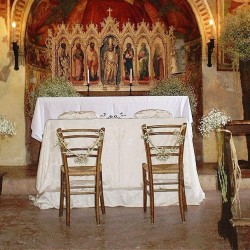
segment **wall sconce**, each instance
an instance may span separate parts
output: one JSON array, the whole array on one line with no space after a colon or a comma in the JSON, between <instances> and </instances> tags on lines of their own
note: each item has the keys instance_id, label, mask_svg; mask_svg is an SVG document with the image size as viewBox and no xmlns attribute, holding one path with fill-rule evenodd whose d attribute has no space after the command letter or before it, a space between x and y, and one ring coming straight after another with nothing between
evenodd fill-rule
<instances>
[{"instance_id":1,"label":"wall sconce","mask_svg":"<svg viewBox=\"0 0 250 250\"><path fill-rule=\"evenodd\" d=\"M208 50L208 62L207 66L210 67L212 67L211 58L212 60L212 55L214 47L214 21L211 19L209 22L209 23L211 27L211 36L210 40L207 44Z\"/></svg>"},{"instance_id":2,"label":"wall sconce","mask_svg":"<svg viewBox=\"0 0 250 250\"><path fill-rule=\"evenodd\" d=\"M12 26L13 30L12 37L13 43L12 41L14 56L14 62L15 60L14 66L14 70L19 70L18 60L19 54L19 47L16 40L15 36L15 32L16 24L15 22L12 22Z\"/></svg>"},{"instance_id":3,"label":"wall sconce","mask_svg":"<svg viewBox=\"0 0 250 250\"><path fill-rule=\"evenodd\" d=\"M207 65L208 67L212 67L212 63L211 62L213 50L215 46L214 45L214 38L212 38L211 37L210 42L207 43L208 51L208 61Z\"/></svg>"}]
</instances>

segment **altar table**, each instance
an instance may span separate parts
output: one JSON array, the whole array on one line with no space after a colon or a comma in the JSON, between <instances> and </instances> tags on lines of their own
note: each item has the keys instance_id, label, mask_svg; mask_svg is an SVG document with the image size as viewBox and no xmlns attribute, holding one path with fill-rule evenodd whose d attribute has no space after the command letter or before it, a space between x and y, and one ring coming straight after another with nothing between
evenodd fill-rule
<instances>
[{"instance_id":1,"label":"altar table","mask_svg":"<svg viewBox=\"0 0 250 250\"><path fill-rule=\"evenodd\" d=\"M37 100L31 126L32 132L31 136L41 142L46 121L50 119L57 119L60 114L70 111L94 111L102 118L134 118L134 114L138 111L148 109L160 109L169 111L172 115L172 117L182 117L186 118L187 122L191 124L192 122L192 115L190 107L189 98L186 96L126 96L120 97L117 96L113 97L39 97Z\"/></svg>"},{"instance_id":2,"label":"altar table","mask_svg":"<svg viewBox=\"0 0 250 250\"><path fill-rule=\"evenodd\" d=\"M34 200L34 204L38 206L42 209L54 208L58 208L59 203L61 154L57 142L56 129L60 127L63 129L70 128L97 128L106 127L102 158L105 205L112 207L116 206L139 207L143 206L142 189L142 163L146 161L144 142L142 138L141 126L144 124L152 125L153 124L181 124L188 121L186 118L160 118L154 119L102 119L80 120L48 120L45 127L40 154L37 176L36 186L38 193ZM184 151L184 172L186 196L188 205L197 205L201 203L205 197L205 195L200 185L197 172L192 139L192 133L190 133L191 126L188 123ZM155 206L163 206L178 204L178 197L177 193L157 193L155 196ZM89 207L94 206L94 201L93 196L73 196L71 202L71 207Z\"/></svg>"}]
</instances>

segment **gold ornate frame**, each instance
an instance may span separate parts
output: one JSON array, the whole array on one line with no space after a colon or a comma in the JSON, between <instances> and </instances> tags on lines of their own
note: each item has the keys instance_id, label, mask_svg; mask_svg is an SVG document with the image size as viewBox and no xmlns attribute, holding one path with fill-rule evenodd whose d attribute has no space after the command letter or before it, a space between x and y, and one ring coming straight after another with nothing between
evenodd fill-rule
<instances>
[{"instance_id":1,"label":"gold ornate frame","mask_svg":"<svg viewBox=\"0 0 250 250\"><path fill-rule=\"evenodd\" d=\"M51 60L51 67L52 75L58 75L58 49L63 41L72 51L72 49L77 39L81 44L85 55L88 47L91 41L95 41L96 48L98 48L98 58L101 58L100 50L106 38L110 37L114 37L121 53L125 50L125 44L131 43L135 52L135 60L134 62L135 74L133 78L133 84L137 85L146 84L150 85L153 80L153 70L152 59L155 49L156 43L160 44L162 50L164 66L164 75L167 76L171 74L172 70L172 59L174 56L174 48L175 38L173 33L174 29L172 26L167 32L163 23L157 22L151 27L147 23L143 21L135 27L133 23L128 22L124 24L121 30L119 30L119 24L113 17L109 16L101 23L101 29L99 30L97 26L91 23L84 29L81 25L77 24L71 29L63 24L59 25L57 28L57 33L53 33L49 30L46 44ZM145 82L140 82L138 74L138 54L142 43L146 44L149 51L149 73L151 78ZM84 63L85 67L83 80L80 84L86 83L87 76L86 61ZM102 85L101 77L99 77L99 81L95 87ZM120 75L124 76L124 71L122 67L120 67ZM121 76L121 85L127 84ZM122 55L119 56L120 60L119 64L122 65ZM100 70L97 75L101 76Z\"/></svg>"}]
</instances>

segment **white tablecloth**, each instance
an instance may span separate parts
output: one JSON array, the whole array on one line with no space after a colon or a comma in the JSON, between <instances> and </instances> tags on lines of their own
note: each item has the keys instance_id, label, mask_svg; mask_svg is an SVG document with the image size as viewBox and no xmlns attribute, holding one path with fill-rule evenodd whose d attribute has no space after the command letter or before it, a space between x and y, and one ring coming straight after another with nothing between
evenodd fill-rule
<instances>
[{"instance_id":1,"label":"white tablecloth","mask_svg":"<svg viewBox=\"0 0 250 250\"><path fill-rule=\"evenodd\" d=\"M121 118L134 118L134 115L137 111L147 109L161 109L169 111L174 117L182 117L186 118L187 122L191 124L193 120L190 107L189 98L186 96L125 96L121 97L40 97L37 101L31 125L32 133L32 137L42 142L43 133L46 121L50 119L57 119L60 114L69 111L94 111L102 118L116 117Z\"/></svg>"},{"instance_id":2,"label":"white tablecloth","mask_svg":"<svg viewBox=\"0 0 250 250\"><path fill-rule=\"evenodd\" d=\"M83 120L48 120L46 124L40 155L38 169L36 186L38 193L34 203L42 209L53 208L58 208L59 202L60 171L61 159L59 148L57 145L56 128L98 128L105 127L106 131L105 136L102 161L103 167L103 177L105 201L105 206L119 206L138 207L142 206L142 171L141 166L143 162L146 162L146 158L143 139L141 137L141 124L179 124L187 121L185 118L170 118L166 119L105 119ZM186 136L184 154L184 171L187 201L188 205L198 205L205 197L204 193L201 188L198 177L192 140L192 136L189 132L191 128L188 125L188 132ZM157 206L178 204L178 198L177 193L157 193L155 196L155 202ZM94 206L94 201L92 196L72 196L72 207L79 207Z\"/></svg>"}]
</instances>

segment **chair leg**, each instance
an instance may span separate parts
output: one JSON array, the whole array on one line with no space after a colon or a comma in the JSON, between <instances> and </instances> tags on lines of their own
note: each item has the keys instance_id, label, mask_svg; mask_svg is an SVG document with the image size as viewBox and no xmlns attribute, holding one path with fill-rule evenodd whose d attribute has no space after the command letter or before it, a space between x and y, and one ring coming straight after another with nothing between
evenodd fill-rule
<instances>
[{"instance_id":1,"label":"chair leg","mask_svg":"<svg viewBox=\"0 0 250 250\"><path fill-rule=\"evenodd\" d=\"M182 184L183 183L179 182L178 191L179 201L179 205L180 209L181 217L182 222L185 222L185 217L184 206L184 202L183 191Z\"/></svg>"},{"instance_id":2,"label":"chair leg","mask_svg":"<svg viewBox=\"0 0 250 250\"><path fill-rule=\"evenodd\" d=\"M99 189L99 185L96 185L95 200L95 207L96 221L97 225L100 225L100 214L99 201L100 193L99 195L100 190Z\"/></svg>"},{"instance_id":3,"label":"chair leg","mask_svg":"<svg viewBox=\"0 0 250 250\"><path fill-rule=\"evenodd\" d=\"M188 209L187 208L186 196L185 189L184 181L183 179L183 183L182 187L183 193L184 207L184 211L187 212Z\"/></svg>"},{"instance_id":4,"label":"chair leg","mask_svg":"<svg viewBox=\"0 0 250 250\"><path fill-rule=\"evenodd\" d=\"M100 176L101 181L100 188L100 193L101 191L100 196L100 200L101 206L102 214L105 214L106 213L105 208L104 197L103 186L102 177L102 173Z\"/></svg>"},{"instance_id":5,"label":"chair leg","mask_svg":"<svg viewBox=\"0 0 250 250\"><path fill-rule=\"evenodd\" d=\"M69 226L70 226L70 193L69 180L67 180L66 185L66 225Z\"/></svg>"},{"instance_id":6,"label":"chair leg","mask_svg":"<svg viewBox=\"0 0 250 250\"><path fill-rule=\"evenodd\" d=\"M61 181L60 194L60 198L59 213L59 217L62 217L63 215L63 209L64 199L65 183L65 179L64 174L61 170Z\"/></svg>"},{"instance_id":7,"label":"chair leg","mask_svg":"<svg viewBox=\"0 0 250 250\"><path fill-rule=\"evenodd\" d=\"M144 212L148 211L147 210L147 197L146 188L147 190L146 181L146 172L144 168L142 168L143 174L143 204Z\"/></svg>"},{"instance_id":8,"label":"chair leg","mask_svg":"<svg viewBox=\"0 0 250 250\"><path fill-rule=\"evenodd\" d=\"M150 196L149 194L150 198L150 215L151 223L154 223L154 190L152 177L149 177L150 181L149 179L149 192Z\"/></svg>"}]
</instances>

